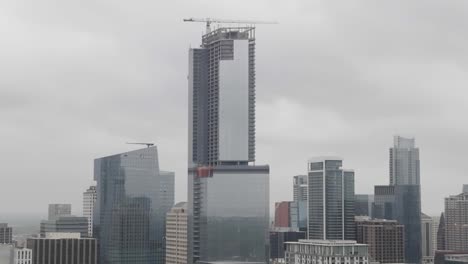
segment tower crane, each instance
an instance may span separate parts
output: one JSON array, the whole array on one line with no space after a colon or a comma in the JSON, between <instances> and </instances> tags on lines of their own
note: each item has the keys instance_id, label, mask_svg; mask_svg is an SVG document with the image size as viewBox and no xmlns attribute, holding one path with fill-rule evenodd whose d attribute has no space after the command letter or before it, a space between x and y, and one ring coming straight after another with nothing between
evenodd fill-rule
<instances>
[{"instance_id":1,"label":"tower crane","mask_svg":"<svg viewBox=\"0 0 468 264\"><path fill-rule=\"evenodd\" d=\"M211 23L218 23L237 24L246 24L250 25L257 24L277 24L277 22L273 21L265 21L245 20L232 20L226 19L206 18L186 18L188 19L183 19L184 22L199 22L206 23L206 29L208 34L211 30L210 25L211 27Z\"/></svg>"},{"instance_id":2,"label":"tower crane","mask_svg":"<svg viewBox=\"0 0 468 264\"><path fill-rule=\"evenodd\" d=\"M154 143L140 142L127 142L126 144L141 145L146 145L149 149L149 147L154 146Z\"/></svg>"}]
</instances>

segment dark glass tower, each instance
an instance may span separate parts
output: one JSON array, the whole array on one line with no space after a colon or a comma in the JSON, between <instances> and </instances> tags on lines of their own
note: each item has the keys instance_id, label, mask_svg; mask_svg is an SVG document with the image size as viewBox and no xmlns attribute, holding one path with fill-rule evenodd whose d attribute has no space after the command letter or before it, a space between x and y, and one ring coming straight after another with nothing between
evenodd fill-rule
<instances>
[{"instance_id":1,"label":"dark glass tower","mask_svg":"<svg viewBox=\"0 0 468 264\"><path fill-rule=\"evenodd\" d=\"M189 134L188 181L189 263L226 262L242 262L265 263L269 260L269 166L254 165L255 157L255 29L251 27L230 28L222 27L203 35L201 48L189 49Z\"/></svg>"},{"instance_id":2,"label":"dark glass tower","mask_svg":"<svg viewBox=\"0 0 468 264\"><path fill-rule=\"evenodd\" d=\"M95 160L95 179L97 183L97 198L94 216L95 233L99 239L100 245L100 264L143 264L164 263L165 243L164 239L165 233L165 218L166 214L174 203L174 174L159 171L157 147L150 147L142 149L101 158Z\"/></svg>"}]
</instances>

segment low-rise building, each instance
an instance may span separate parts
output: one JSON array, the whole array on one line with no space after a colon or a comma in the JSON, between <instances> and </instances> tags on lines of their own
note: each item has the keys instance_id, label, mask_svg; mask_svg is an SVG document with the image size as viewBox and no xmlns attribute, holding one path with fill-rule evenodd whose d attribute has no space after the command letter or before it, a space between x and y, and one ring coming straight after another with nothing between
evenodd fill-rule
<instances>
[{"instance_id":1,"label":"low-rise building","mask_svg":"<svg viewBox=\"0 0 468 264\"><path fill-rule=\"evenodd\" d=\"M311 264L315 263L330 264L342 264L369 264L368 245L364 244L359 244L355 241L349 240L300 240L297 242L286 242L285 263L288 264Z\"/></svg>"},{"instance_id":2,"label":"low-rise building","mask_svg":"<svg viewBox=\"0 0 468 264\"><path fill-rule=\"evenodd\" d=\"M81 238L79 233L55 233L51 234L47 234L45 238L28 238L27 243L27 248L32 250L32 263L37 264L77 264L75 263L97 264L98 260L98 247L97 240L93 238ZM59 250L53 250L55 249L61 249Z\"/></svg>"}]
</instances>

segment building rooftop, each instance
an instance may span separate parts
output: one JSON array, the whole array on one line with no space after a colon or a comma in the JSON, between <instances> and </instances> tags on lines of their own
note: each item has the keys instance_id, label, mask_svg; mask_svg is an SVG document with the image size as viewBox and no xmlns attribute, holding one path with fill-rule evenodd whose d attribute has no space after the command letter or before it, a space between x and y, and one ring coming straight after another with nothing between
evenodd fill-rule
<instances>
[{"instance_id":1,"label":"building rooftop","mask_svg":"<svg viewBox=\"0 0 468 264\"><path fill-rule=\"evenodd\" d=\"M334 246L348 246L352 245L361 246L369 246L366 244L358 244L357 241L353 240L316 240L300 239L299 241L295 242L287 242L285 243L294 244L308 244L315 245Z\"/></svg>"},{"instance_id":2,"label":"building rooftop","mask_svg":"<svg viewBox=\"0 0 468 264\"><path fill-rule=\"evenodd\" d=\"M313 157L308 160L309 163L316 162L322 162L328 160L338 160L342 161L344 159L338 156L319 156L317 157Z\"/></svg>"}]
</instances>

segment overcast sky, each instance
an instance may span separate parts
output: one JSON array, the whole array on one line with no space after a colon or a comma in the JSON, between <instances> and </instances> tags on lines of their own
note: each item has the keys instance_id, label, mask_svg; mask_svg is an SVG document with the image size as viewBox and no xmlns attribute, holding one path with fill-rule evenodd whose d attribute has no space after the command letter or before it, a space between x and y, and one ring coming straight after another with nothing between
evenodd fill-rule
<instances>
[{"instance_id":1,"label":"overcast sky","mask_svg":"<svg viewBox=\"0 0 468 264\"><path fill-rule=\"evenodd\" d=\"M161 169L176 171L176 201L186 200L187 128L187 95L188 47L198 47L204 24L181 22L184 17L217 17L231 19L277 20L279 25L258 25L257 32L257 164L271 164L271 202L292 199L292 176L306 173L307 158L329 154L343 156L345 167L356 170L356 193L372 193L374 185L388 184L388 150L395 134L414 136L420 150L423 212L437 216L443 209L443 197L461 192L462 183L467 183L468 114L468 1L409 1L405 0L375 1L193 0L75 0L7 0L0 2L0 165L1 169L0 214L25 212L46 214L47 203L72 203L74 214L81 214L82 193L93 181L93 158L136 149L128 141L153 141L158 145Z\"/></svg>"}]
</instances>

